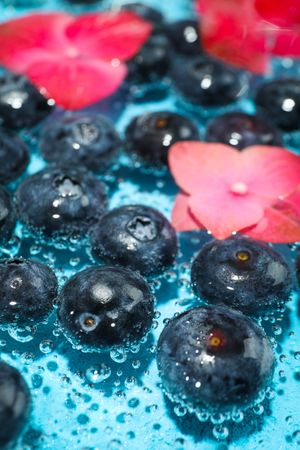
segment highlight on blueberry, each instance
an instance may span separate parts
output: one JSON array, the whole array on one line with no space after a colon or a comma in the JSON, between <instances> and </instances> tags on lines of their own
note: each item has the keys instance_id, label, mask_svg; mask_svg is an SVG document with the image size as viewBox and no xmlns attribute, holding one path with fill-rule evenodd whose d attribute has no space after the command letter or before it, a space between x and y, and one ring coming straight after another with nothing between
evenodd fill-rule
<instances>
[{"instance_id":1,"label":"highlight on blueberry","mask_svg":"<svg viewBox=\"0 0 300 450\"><path fill-rule=\"evenodd\" d=\"M165 392L171 400L188 407L189 411L200 413L205 411L209 413L220 412L231 412L246 409L251 406L263 396L263 392L271 382L274 368L275 359L271 345L263 330L250 319L238 312L224 307L209 307L195 308L181 314L170 320L160 336L158 343L157 363Z\"/></svg>"},{"instance_id":2,"label":"highlight on blueberry","mask_svg":"<svg viewBox=\"0 0 300 450\"><path fill-rule=\"evenodd\" d=\"M34 126L48 116L51 111L53 103L45 98L33 84L25 77L6 70L0 70L0 124L7 128L18 129Z\"/></svg>"},{"instance_id":3,"label":"highlight on blueberry","mask_svg":"<svg viewBox=\"0 0 300 450\"><path fill-rule=\"evenodd\" d=\"M274 312L281 309L290 298L292 287L292 276L288 265L281 255L267 244L244 237L232 237L222 241L213 240L205 244L193 262L191 275L193 289L198 296L210 303L225 305L240 310L245 313L261 315L267 312Z\"/></svg>"},{"instance_id":4,"label":"highlight on blueberry","mask_svg":"<svg viewBox=\"0 0 300 450\"><path fill-rule=\"evenodd\" d=\"M43 157L48 161L61 166L72 166L85 167L94 172L100 172L104 170L112 164L121 144L120 138L113 125L108 119L101 115L97 114L77 112L67 113L54 119L53 118L41 132L40 146Z\"/></svg>"},{"instance_id":5,"label":"highlight on blueberry","mask_svg":"<svg viewBox=\"0 0 300 450\"><path fill-rule=\"evenodd\" d=\"M265 115L269 119L273 121L276 125L284 131L292 131L300 129L300 80L296 78L285 78L281 79L277 79L263 83L258 89L255 96L255 101L258 111Z\"/></svg>"},{"instance_id":6,"label":"highlight on blueberry","mask_svg":"<svg viewBox=\"0 0 300 450\"><path fill-rule=\"evenodd\" d=\"M9 444L12 445L23 430L26 424L28 418L30 407L30 393L26 383L20 373L14 368L3 361L0 361L0 421L1 425L0 432L0 447L3 448Z\"/></svg>"},{"instance_id":7,"label":"highlight on blueberry","mask_svg":"<svg viewBox=\"0 0 300 450\"><path fill-rule=\"evenodd\" d=\"M167 33L170 40L173 45L175 51L185 56L192 56L199 55L202 51L199 24L197 20L189 19L183 19L171 23L167 25Z\"/></svg>"},{"instance_id":8,"label":"highlight on blueberry","mask_svg":"<svg viewBox=\"0 0 300 450\"><path fill-rule=\"evenodd\" d=\"M27 166L29 161L29 155L27 147L22 139L16 134L10 131L0 127L0 184L5 184L12 181L16 179L23 173Z\"/></svg>"},{"instance_id":9,"label":"highlight on blueberry","mask_svg":"<svg viewBox=\"0 0 300 450\"><path fill-rule=\"evenodd\" d=\"M103 266L101 267L91 267L76 274L64 286L58 298L59 309L58 315L64 331L71 342L86 351L103 351L121 347L125 348L133 343L137 343L149 330L152 323L154 311L154 300L148 285L141 276L127 269L114 267Z\"/></svg>"},{"instance_id":10,"label":"highlight on blueberry","mask_svg":"<svg viewBox=\"0 0 300 450\"><path fill-rule=\"evenodd\" d=\"M213 118L208 124L206 131L205 140L208 142L218 142L226 144L240 150L253 145L258 145L283 146L283 141L279 130L266 119L260 116L252 115L241 112L229 112Z\"/></svg>"},{"instance_id":11,"label":"highlight on blueberry","mask_svg":"<svg viewBox=\"0 0 300 450\"><path fill-rule=\"evenodd\" d=\"M241 76L238 70L225 65L221 62L204 55L187 59L183 64L181 60L175 63L172 72L173 85L179 92L182 96L192 103L205 107L215 107L227 105L239 99L245 91L245 80L242 80Z\"/></svg>"},{"instance_id":12,"label":"highlight on blueberry","mask_svg":"<svg viewBox=\"0 0 300 450\"><path fill-rule=\"evenodd\" d=\"M91 240L92 250L95 257L108 263L121 265L137 271L144 275L157 275L174 263L177 252L177 238L175 230L166 218L158 211L152 208L141 205L130 205L118 208L111 211L104 215L94 227L91 234Z\"/></svg>"},{"instance_id":13,"label":"highlight on blueberry","mask_svg":"<svg viewBox=\"0 0 300 450\"><path fill-rule=\"evenodd\" d=\"M9 193L2 187L0 185L0 243L4 243L6 241L10 238L15 227L16 221L16 217L15 208L12 200Z\"/></svg>"},{"instance_id":14,"label":"highlight on blueberry","mask_svg":"<svg viewBox=\"0 0 300 450\"><path fill-rule=\"evenodd\" d=\"M131 121L126 130L126 147L129 153L136 155L147 164L158 167L168 165L168 151L172 145L179 141L199 140L200 138L197 126L188 118L174 112L166 111L145 113L136 117Z\"/></svg>"},{"instance_id":15,"label":"highlight on blueberry","mask_svg":"<svg viewBox=\"0 0 300 450\"><path fill-rule=\"evenodd\" d=\"M13 259L4 259L0 260L0 324L5 325L15 324L22 325L35 324L46 319L52 311L54 302L57 295L58 285L56 277L51 268L44 264L34 260L29 260L21 258L15 258Z\"/></svg>"},{"instance_id":16,"label":"highlight on blueberry","mask_svg":"<svg viewBox=\"0 0 300 450\"><path fill-rule=\"evenodd\" d=\"M54 238L74 236L83 236L91 226L103 215L106 210L107 200L104 186L96 177L86 170L71 168L62 168L52 167L37 173L27 178L19 187L16 194L16 200L20 219L26 227L36 233Z\"/></svg>"}]
</instances>

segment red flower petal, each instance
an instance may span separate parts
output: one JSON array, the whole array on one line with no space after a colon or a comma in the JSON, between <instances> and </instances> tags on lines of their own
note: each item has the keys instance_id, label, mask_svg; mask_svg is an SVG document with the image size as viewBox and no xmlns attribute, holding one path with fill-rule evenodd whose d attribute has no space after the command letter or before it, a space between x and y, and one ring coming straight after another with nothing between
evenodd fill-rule
<instances>
[{"instance_id":1,"label":"red flower petal","mask_svg":"<svg viewBox=\"0 0 300 450\"><path fill-rule=\"evenodd\" d=\"M96 56L107 60L118 59L122 61L127 60L135 55L139 49L147 40L152 30L152 25L135 14L130 12L123 11L116 13L111 12L86 14L77 18L66 30L66 35L83 54L94 57Z\"/></svg>"},{"instance_id":2,"label":"red flower petal","mask_svg":"<svg viewBox=\"0 0 300 450\"><path fill-rule=\"evenodd\" d=\"M194 230L205 229L205 228L200 222L195 219L190 210L188 204L189 196L182 193L179 193L176 198L173 208L172 215L172 223L174 227L177 231L190 231Z\"/></svg>"},{"instance_id":3,"label":"red flower petal","mask_svg":"<svg viewBox=\"0 0 300 450\"><path fill-rule=\"evenodd\" d=\"M38 59L42 52L50 52L61 53L62 49L66 47L65 28L73 19L70 15L62 13L54 13L50 14L35 14L8 21L0 24L0 63L16 71L22 71L34 61Z\"/></svg>"},{"instance_id":4,"label":"red flower petal","mask_svg":"<svg viewBox=\"0 0 300 450\"><path fill-rule=\"evenodd\" d=\"M226 62L241 68L247 69L257 73L263 73L267 70L269 60L266 35L263 28L257 19L257 15L253 10L249 1L240 1L236 0L224 1L225 0L213 1L201 0L200 7L205 12L201 18L201 24L202 40L204 48L212 55Z\"/></svg>"},{"instance_id":5,"label":"red flower petal","mask_svg":"<svg viewBox=\"0 0 300 450\"><path fill-rule=\"evenodd\" d=\"M283 197L289 194L295 190L296 186L300 184L300 157L285 149L277 147L261 146L253 146L240 153L243 160L244 167L243 171L246 176L241 179L249 185L249 190L254 193L264 197L270 198Z\"/></svg>"},{"instance_id":6,"label":"red flower petal","mask_svg":"<svg viewBox=\"0 0 300 450\"><path fill-rule=\"evenodd\" d=\"M49 59L41 60L29 68L27 72L28 77L37 85L46 90L46 95L54 99L58 105L66 109L81 109L106 97L113 93L120 85L125 77L127 72L126 66L121 64L117 67L113 68L110 63L99 60L91 60L69 59L61 60L61 58L54 59Z\"/></svg>"},{"instance_id":7,"label":"red flower petal","mask_svg":"<svg viewBox=\"0 0 300 450\"><path fill-rule=\"evenodd\" d=\"M257 223L262 219L264 212L263 208L255 196L248 195L244 196L235 195L226 189L223 182L214 183L196 194L191 196L189 201L189 205L193 214L213 235L216 239L224 239L228 237L233 233Z\"/></svg>"},{"instance_id":8,"label":"red flower petal","mask_svg":"<svg viewBox=\"0 0 300 450\"><path fill-rule=\"evenodd\" d=\"M172 146L169 153L169 167L178 185L187 193L199 192L199 183L207 183L206 189L210 188L211 183L222 174L228 172L228 170L234 171L239 163L239 157L241 153L236 150L232 147L222 144L183 141L179 142Z\"/></svg>"},{"instance_id":9,"label":"red flower petal","mask_svg":"<svg viewBox=\"0 0 300 450\"><path fill-rule=\"evenodd\" d=\"M242 230L241 232L255 239L273 243L291 243L300 241L300 226L299 205L298 208L298 212L291 206L284 202L279 201L274 205L266 209L263 218L256 226L249 229Z\"/></svg>"},{"instance_id":10,"label":"red flower petal","mask_svg":"<svg viewBox=\"0 0 300 450\"><path fill-rule=\"evenodd\" d=\"M256 10L261 17L267 21L272 23L280 27L290 27L295 25L299 25L300 21L300 15L299 0L269 1L271 0L254 0L254 6Z\"/></svg>"}]
</instances>

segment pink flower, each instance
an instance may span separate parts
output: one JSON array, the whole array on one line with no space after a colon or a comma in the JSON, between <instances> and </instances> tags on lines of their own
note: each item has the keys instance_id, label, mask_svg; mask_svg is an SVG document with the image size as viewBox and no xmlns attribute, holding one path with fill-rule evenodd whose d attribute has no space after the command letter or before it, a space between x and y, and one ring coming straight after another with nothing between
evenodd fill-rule
<instances>
[{"instance_id":1,"label":"pink flower","mask_svg":"<svg viewBox=\"0 0 300 450\"><path fill-rule=\"evenodd\" d=\"M194 142L179 142L172 147L169 156L169 165L176 182L182 190L175 202L172 221L177 231L185 231L204 228L208 230L218 239L225 239L235 232L241 232L258 239L265 240L269 242L291 242L300 241L300 157L283 148L264 146L255 146L247 148L241 152L229 146L221 144Z\"/></svg>"},{"instance_id":2,"label":"pink flower","mask_svg":"<svg viewBox=\"0 0 300 450\"><path fill-rule=\"evenodd\" d=\"M292 56L300 57L300 0L287 0L283 1L271 0L198 0L198 7L202 16L201 21L204 46L209 53L231 64L260 73L266 72L271 55Z\"/></svg>"},{"instance_id":3,"label":"pink flower","mask_svg":"<svg viewBox=\"0 0 300 450\"><path fill-rule=\"evenodd\" d=\"M149 23L130 12L105 12L87 14L76 17L63 13L35 14L5 22L0 25L0 64L14 71L24 74L59 105L67 109L80 109L104 98L115 92L124 79L127 73L127 68L123 62L133 57L148 38L152 28Z\"/></svg>"}]
</instances>

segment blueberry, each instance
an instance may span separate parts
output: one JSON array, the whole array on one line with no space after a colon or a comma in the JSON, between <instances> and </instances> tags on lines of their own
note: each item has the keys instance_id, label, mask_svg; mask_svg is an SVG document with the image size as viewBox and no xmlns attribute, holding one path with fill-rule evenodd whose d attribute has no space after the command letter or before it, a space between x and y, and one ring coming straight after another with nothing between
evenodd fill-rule
<instances>
[{"instance_id":1,"label":"blueberry","mask_svg":"<svg viewBox=\"0 0 300 450\"><path fill-rule=\"evenodd\" d=\"M16 439L22 431L26 423L29 414L30 404L30 395L29 390L24 380L19 372L14 368L2 361L0 361L0 421L1 425L0 434L0 447L2 448Z\"/></svg>"},{"instance_id":2,"label":"blueberry","mask_svg":"<svg viewBox=\"0 0 300 450\"><path fill-rule=\"evenodd\" d=\"M8 128L19 129L26 127L32 127L45 118L51 111L51 102L46 99L32 83L23 76L7 71L0 71L0 124Z\"/></svg>"},{"instance_id":3,"label":"blueberry","mask_svg":"<svg viewBox=\"0 0 300 450\"><path fill-rule=\"evenodd\" d=\"M81 236L85 234L90 226L96 222L106 209L106 196L104 186L95 176L83 169L68 168L49 168L35 174L27 178L19 187L16 194L16 199L20 220L30 229L43 235L51 237L59 237L75 235Z\"/></svg>"},{"instance_id":4,"label":"blueberry","mask_svg":"<svg viewBox=\"0 0 300 450\"><path fill-rule=\"evenodd\" d=\"M200 35L199 24L197 20L187 19L189 20L179 20L168 25L167 30L168 35L174 47L175 51L186 56L197 55L202 51L200 39Z\"/></svg>"},{"instance_id":5,"label":"blueberry","mask_svg":"<svg viewBox=\"0 0 300 450\"><path fill-rule=\"evenodd\" d=\"M189 119L179 114L173 112L161 111L160 112L146 113L133 119L127 128L126 133L126 146L129 152L137 155L148 164L156 166L168 165L168 152L170 147L174 144L179 141L196 140L200 140L199 132L196 125Z\"/></svg>"},{"instance_id":6,"label":"blueberry","mask_svg":"<svg viewBox=\"0 0 300 450\"><path fill-rule=\"evenodd\" d=\"M134 205L132 206L125 206L112 210L101 218L92 231L92 249L95 256L109 263L122 265L141 272L144 275L151 275L158 274L174 262L177 252L177 239L175 231L167 219L160 213L152 208L140 205Z\"/></svg>"},{"instance_id":7,"label":"blueberry","mask_svg":"<svg viewBox=\"0 0 300 450\"><path fill-rule=\"evenodd\" d=\"M40 145L42 153L45 159L58 165L86 167L90 170L97 172L104 170L112 163L121 145L120 139L111 122L104 117L100 115L85 113L68 113L51 121L44 129L41 134Z\"/></svg>"},{"instance_id":8,"label":"blueberry","mask_svg":"<svg viewBox=\"0 0 300 450\"><path fill-rule=\"evenodd\" d=\"M153 320L154 301L148 285L141 276L127 269L103 266L98 268L93 267L86 269L72 277L63 288L59 296L59 319L67 336L72 342L83 346L85 350L96 351L108 350L119 346L124 347L141 339L149 329Z\"/></svg>"},{"instance_id":9,"label":"blueberry","mask_svg":"<svg viewBox=\"0 0 300 450\"><path fill-rule=\"evenodd\" d=\"M251 320L238 312L220 307L205 307L192 309L170 320L160 336L158 344L157 362L165 391L172 400L190 406L194 412L211 411L230 411L238 407L244 410L253 403L260 392L271 382L274 366L274 355L270 344L262 329Z\"/></svg>"},{"instance_id":10,"label":"blueberry","mask_svg":"<svg viewBox=\"0 0 300 450\"><path fill-rule=\"evenodd\" d=\"M3 243L10 238L13 231L15 227L16 219L15 209L12 200L10 196L6 190L0 186L0 243Z\"/></svg>"},{"instance_id":11,"label":"blueberry","mask_svg":"<svg viewBox=\"0 0 300 450\"><path fill-rule=\"evenodd\" d=\"M192 283L195 293L209 302L215 304L223 304L249 314L260 314L281 308L289 299L292 287L291 272L283 257L267 244L243 237L233 237L222 241L214 240L204 245L202 249L196 257L192 266Z\"/></svg>"},{"instance_id":12,"label":"blueberry","mask_svg":"<svg viewBox=\"0 0 300 450\"><path fill-rule=\"evenodd\" d=\"M156 24L160 24L162 23L164 19L162 14L157 10L149 6L139 2L134 2L132 3L127 3L121 6L121 10L129 11L134 13L147 20Z\"/></svg>"},{"instance_id":13,"label":"blueberry","mask_svg":"<svg viewBox=\"0 0 300 450\"><path fill-rule=\"evenodd\" d=\"M247 114L240 112L229 112L212 119L207 126L205 140L209 142L220 142L241 150L249 146L256 145L283 146L283 141L279 131L270 123L264 118Z\"/></svg>"},{"instance_id":14,"label":"blueberry","mask_svg":"<svg viewBox=\"0 0 300 450\"><path fill-rule=\"evenodd\" d=\"M3 128L0 128L0 183L5 184L18 178L23 172L26 168L28 164L29 160L29 156L27 148L24 142L14 133Z\"/></svg>"},{"instance_id":15,"label":"blueberry","mask_svg":"<svg viewBox=\"0 0 300 450\"><path fill-rule=\"evenodd\" d=\"M206 107L215 107L229 104L237 100L242 94L244 90L241 77L238 71L218 61L203 55L198 57L190 58L183 63L179 61L175 63L172 72L173 83L176 89L187 99L191 102Z\"/></svg>"},{"instance_id":16,"label":"blueberry","mask_svg":"<svg viewBox=\"0 0 300 450\"><path fill-rule=\"evenodd\" d=\"M280 128L285 131L300 130L300 79L278 79L276 80L270 81L263 84L259 87L255 96L255 101L258 111L266 115L268 119L272 120Z\"/></svg>"},{"instance_id":17,"label":"blueberry","mask_svg":"<svg viewBox=\"0 0 300 450\"><path fill-rule=\"evenodd\" d=\"M53 306L53 302L57 295L57 290L58 286L56 276L48 266L37 261L16 258L14 259L8 259L0 260L0 324L6 324L17 323L21 325L25 325L38 322L46 319L52 310Z\"/></svg>"},{"instance_id":18,"label":"blueberry","mask_svg":"<svg viewBox=\"0 0 300 450\"><path fill-rule=\"evenodd\" d=\"M128 62L128 66L129 72L128 77L129 81L133 81L137 83L148 83L154 82L166 75L169 69L171 60L171 48L169 40L165 32L160 28L155 28L147 42L142 47L136 56Z\"/></svg>"}]
</instances>

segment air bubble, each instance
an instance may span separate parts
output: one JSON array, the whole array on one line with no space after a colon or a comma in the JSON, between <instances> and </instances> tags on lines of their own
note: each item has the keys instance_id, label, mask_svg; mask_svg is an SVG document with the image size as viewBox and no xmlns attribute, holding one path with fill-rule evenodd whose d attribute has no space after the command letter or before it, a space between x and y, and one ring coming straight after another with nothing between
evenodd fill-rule
<instances>
[{"instance_id":1,"label":"air bubble","mask_svg":"<svg viewBox=\"0 0 300 450\"><path fill-rule=\"evenodd\" d=\"M264 408L262 404L258 404L259 405L255 405L253 408L253 412L257 415L262 415L264 412Z\"/></svg>"},{"instance_id":2,"label":"air bubble","mask_svg":"<svg viewBox=\"0 0 300 450\"><path fill-rule=\"evenodd\" d=\"M8 329L8 334L14 339L19 342L25 343L30 341L33 340L37 330L37 326L27 326L25 327L12 327Z\"/></svg>"},{"instance_id":3,"label":"air bubble","mask_svg":"<svg viewBox=\"0 0 300 450\"><path fill-rule=\"evenodd\" d=\"M126 388L130 389L131 388L135 386L137 382L136 378L132 376L126 378L125 383Z\"/></svg>"},{"instance_id":4,"label":"air bubble","mask_svg":"<svg viewBox=\"0 0 300 450\"><path fill-rule=\"evenodd\" d=\"M187 411L188 410L184 407L180 405L176 405L174 408L174 412L177 417L182 417L186 415Z\"/></svg>"},{"instance_id":5,"label":"air bubble","mask_svg":"<svg viewBox=\"0 0 300 450\"><path fill-rule=\"evenodd\" d=\"M243 421L244 417L244 413L241 411L236 411L232 413L231 416L232 421L236 423L241 423Z\"/></svg>"},{"instance_id":6,"label":"air bubble","mask_svg":"<svg viewBox=\"0 0 300 450\"><path fill-rule=\"evenodd\" d=\"M229 431L227 427L225 426L219 425L215 425L213 429L213 436L218 440L225 440L229 435Z\"/></svg>"},{"instance_id":7,"label":"air bubble","mask_svg":"<svg viewBox=\"0 0 300 450\"><path fill-rule=\"evenodd\" d=\"M127 357L127 352L124 350L126 349L118 348L120 349L115 349L110 351L110 356L113 361L117 363L123 363L126 361Z\"/></svg>"},{"instance_id":8,"label":"air bubble","mask_svg":"<svg viewBox=\"0 0 300 450\"><path fill-rule=\"evenodd\" d=\"M196 412L196 416L200 422L207 422L210 416L209 415L207 412Z\"/></svg>"},{"instance_id":9,"label":"air bubble","mask_svg":"<svg viewBox=\"0 0 300 450\"><path fill-rule=\"evenodd\" d=\"M28 365L32 364L34 360L34 355L31 353L27 352L22 354L20 359L23 364Z\"/></svg>"},{"instance_id":10,"label":"air bubble","mask_svg":"<svg viewBox=\"0 0 300 450\"><path fill-rule=\"evenodd\" d=\"M48 354L52 352L54 348L54 345L52 341L50 340L42 340L39 346L41 352L45 354Z\"/></svg>"},{"instance_id":11,"label":"air bubble","mask_svg":"<svg viewBox=\"0 0 300 450\"><path fill-rule=\"evenodd\" d=\"M300 359L300 351L296 351L295 353L294 351L294 357L298 362Z\"/></svg>"}]
</instances>

